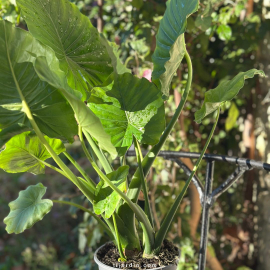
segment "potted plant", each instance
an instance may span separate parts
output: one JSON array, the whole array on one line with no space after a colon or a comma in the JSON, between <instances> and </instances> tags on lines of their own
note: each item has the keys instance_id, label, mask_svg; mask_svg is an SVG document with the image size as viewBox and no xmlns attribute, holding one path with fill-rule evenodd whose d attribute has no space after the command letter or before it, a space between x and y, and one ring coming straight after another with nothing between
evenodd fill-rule
<instances>
[{"instance_id":1,"label":"potted plant","mask_svg":"<svg viewBox=\"0 0 270 270\"><path fill-rule=\"evenodd\" d=\"M75 205L93 216L115 244L109 243L99 249L94 256L101 269L107 265L116 268L176 268L179 250L166 240L166 235L186 191L197 169L208 146L218 121L221 106L235 97L244 84L245 80L257 74L264 76L263 72L255 69L240 73L231 80L225 80L214 89L207 91L202 107L195 115L195 122L200 123L202 119L210 114L215 114L215 122L198 160L182 191L176 198L164 219L159 230L155 230L148 198L148 189L145 178L185 105L192 83L192 62L185 45L184 34L187 22L187 17L198 9L199 0L169 0L156 37L157 44L153 57L154 68L151 81L134 76L120 61L116 45L110 42L92 26L88 18L82 15L75 5L66 0L16 0L30 32L12 26L8 21L0 21L0 148L0 168L10 173L29 172L36 174L43 173L46 166L58 172L74 183L94 207L92 211L79 205ZM49 212L53 205L52 200L42 198L47 188L40 183L20 192L18 198L9 204L10 212L4 221L8 233L21 233L32 226ZM168 98L171 81L184 57L188 66L188 78L181 101L169 123L165 124L164 100ZM101 180L97 184L68 153L63 143L72 143L75 135L78 135L85 155ZM138 169L128 182L129 168L125 162L125 155L132 143L135 147ZM82 177L77 177L64 163L60 157L61 153L65 155L80 173ZM145 200L144 210L137 203L139 194L142 190ZM140 145L148 145L149 152L143 157ZM121 165L116 168L111 167L112 161L119 157ZM137 225L141 226L143 233L141 239L137 232ZM47 162L50 157L55 161L57 167ZM84 140L89 144L88 149Z\"/></svg>"}]
</instances>

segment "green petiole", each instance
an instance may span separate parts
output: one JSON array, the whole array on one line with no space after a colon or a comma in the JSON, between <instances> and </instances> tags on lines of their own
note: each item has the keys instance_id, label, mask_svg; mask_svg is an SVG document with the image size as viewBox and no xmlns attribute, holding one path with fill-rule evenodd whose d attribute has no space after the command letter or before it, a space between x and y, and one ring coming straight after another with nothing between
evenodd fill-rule
<instances>
[{"instance_id":1,"label":"green petiole","mask_svg":"<svg viewBox=\"0 0 270 270\"><path fill-rule=\"evenodd\" d=\"M201 153L199 158L196 163L188 179L185 184L184 188L183 189L176 199L174 203L171 207L169 211L164 219L158 232L156 236L155 247L155 252L158 253L169 228L172 222L178 208L181 203L184 196L190 184L192 179L196 172L200 164L205 153L214 133L216 126L218 122L220 111L220 107L217 112L217 114L216 119L208 138Z\"/></svg>"}]
</instances>

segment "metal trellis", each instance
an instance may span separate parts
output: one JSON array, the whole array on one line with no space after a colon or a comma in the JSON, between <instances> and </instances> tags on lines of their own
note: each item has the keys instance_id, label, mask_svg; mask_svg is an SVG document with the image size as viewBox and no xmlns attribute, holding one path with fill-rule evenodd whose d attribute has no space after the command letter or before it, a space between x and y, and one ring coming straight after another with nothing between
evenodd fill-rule
<instances>
[{"instance_id":1,"label":"metal trellis","mask_svg":"<svg viewBox=\"0 0 270 270\"><path fill-rule=\"evenodd\" d=\"M203 185L196 175L192 180L199 194L202 210L201 238L200 239L198 270L204 270L206 265L206 256L208 239L210 219L210 210L213 204L218 197L229 189L245 172L249 170L256 169L270 171L270 164L248 159L242 158L219 155L211 154L205 154L203 158L207 161L207 164L205 180L205 185ZM215 161L220 162L225 162L238 165L235 170L220 186L219 185L216 189L212 190L212 186L214 174L214 169ZM186 175L189 176L192 171L178 158L183 158L198 159L201 153L189 152L180 152L166 151L162 151L158 154L166 160L170 160L178 164L180 168L182 168ZM127 156L134 156L136 152L132 151L128 151Z\"/></svg>"}]
</instances>

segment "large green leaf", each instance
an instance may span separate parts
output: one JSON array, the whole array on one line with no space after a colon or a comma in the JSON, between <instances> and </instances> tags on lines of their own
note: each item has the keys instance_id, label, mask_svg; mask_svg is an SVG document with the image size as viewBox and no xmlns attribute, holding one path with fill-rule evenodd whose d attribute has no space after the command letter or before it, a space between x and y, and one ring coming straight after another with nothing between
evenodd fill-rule
<instances>
[{"instance_id":1,"label":"large green leaf","mask_svg":"<svg viewBox=\"0 0 270 270\"><path fill-rule=\"evenodd\" d=\"M30 132L25 132L15 136L7 142L4 150L0 152L0 168L10 173L26 172L26 171L30 172L34 174L41 174L45 172L45 166L42 162L51 157L51 156L48 152L44 146L40 141L38 137ZM58 155L65 150L63 143L57 139L52 139L45 136L45 138L53 149Z\"/></svg>"},{"instance_id":2,"label":"large green leaf","mask_svg":"<svg viewBox=\"0 0 270 270\"><path fill-rule=\"evenodd\" d=\"M97 192L94 204L94 210L96 214L100 215L105 212L105 218L110 218L113 213L115 210L121 198L118 194L110 188L107 184L102 181L97 185L97 188L98 192ZM116 186L122 191L126 190L126 178L128 174L129 170L129 166L122 166L117 169L117 170L110 173L107 176L114 184Z\"/></svg>"},{"instance_id":3,"label":"large green leaf","mask_svg":"<svg viewBox=\"0 0 270 270\"><path fill-rule=\"evenodd\" d=\"M102 125L100 120L85 104L80 98L81 97L79 92L70 88L66 80L65 73L59 69L59 64L58 60L54 55L53 51L48 50L46 53L46 57L40 57L34 58L25 56L24 61L32 61L34 65L36 71L39 75L40 78L48 82L52 85L56 87L68 101L74 111L76 119L82 127L84 131L88 132L93 138L95 138L101 148L107 151L114 158L117 154L116 150L111 141L111 136L107 133Z\"/></svg>"},{"instance_id":4,"label":"large green leaf","mask_svg":"<svg viewBox=\"0 0 270 270\"><path fill-rule=\"evenodd\" d=\"M82 94L78 91L74 90L68 85L65 73L60 69L58 60L55 55L54 51L50 48L41 44L28 33L20 29L16 29L25 39L29 39L29 45L24 48L22 47L20 52L21 52L17 60L19 64L30 65L31 62L34 65L33 72L37 72L39 80L47 85L44 81L48 82L50 87L54 89L58 89L66 99L66 101L58 92L57 94L64 102L68 101L72 109L68 105L67 109L59 107L59 112L57 112L54 117L56 118L50 119L50 124L54 125L54 119L58 119L57 116L61 117L61 122L54 126L62 132L64 131L64 124L74 126L74 134L77 134L77 124L74 117L74 112L77 121L83 128L85 130L98 141L100 147L110 153L114 158L117 153L115 148L112 144L110 135L106 133L99 119L81 100ZM10 29L14 31L15 27ZM50 97L52 100L54 97Z\"/></svg>"},{"instance_id":5,"label":"large green leaf","mask_svg":"<svg viewBox=\"0 0 270 270\"><path fill-rule=\"evenodd\" d=\"M49 46L55 51L56 55L60 62L60 68L65 72L69 85L83 94L85 100L87 95L86 92L93 86L99 85L106 80L113 70L110 57L104 45L102 45L98 31L94 28L89 20L86 16L82 15L76 5L71 3L67 0L48 1L38 0L17 0L17 4L22 10L23 16L31 33L36 38L44 44Z\"/></svg>"},{"instance_id":6,"label":"large green leaf","mask_svg":"<svg viewBox=\"0 0 270 270\"><path fill-rule=\"evenodd\" d=\"M3 220L6 225L6 230L9 234L13 233L17 234L21 233L25 230L30 228L37 222L43 219L43 218L51 209L53 205L52 201L48 199L42 199L46 191L46 186L45 188L40 182L39 184L30 186L25 190L19 192L19 196L16 200L9 203L10 211L9 215Z\"/></svg>"},{"instance_id":7,"label":"large green leaf","mask_svg":"<svg viewBox=\"0 0 270 270\"><path fill-rule=\"evenodd\" d=\"M127 73L116 78L120 81L115 81L110 85L105 88L95 88L88 105L93 112L99 117L106 132L111 135L113 145L117 147L119 155L123 155L127 149L132 145L134 135L141 143L153 145L158 142L161 134L164 130L165 124L165 117L164 106L162 98L157 96L155 85L152 89L153 84L144 79L143 81ZM133 84L139 86L136 91L132 88ZM127 81L133 82L130 85Z\"/></svg>"},{"instance_id":8,"label":"large green leaf","mask_svg":"<svg viewBox=\"0 0 270 270\"><path fill-rule=\"evenodd\" d=\"M262 75L260 76L265 76L264 71L253 69L246 72L241 72L231 80L225 80L217 87L206 92L202 108L195 113L195 122L199 123L208 115L216 110L227 101L232 100L239 92L241 88L243 88L246 79L253 78L257 74Z\"/></svg>"},{"instance_id":9,"label":"large green leaf","mask_svg":"<svg viewBox=\"0 0 270 270\"><path fill-rule=\"evenodd\" d=\"M22 97L26 100L36 122L42 132L50 137L58 138L73 141L73 137L77 132L77 126L72 109L67 102L55 88L40 79L36 73L31 63L20 63L20 58L23 57L24 53L32 48L41 53L45 50L39 43L35 41L29 33L21 29L13 27L11 23L4 21L0 21L0 129L6 134L10 131L4 129L9 128L15 124L19 124L31 127L31 126L23 110Z\"/></svg>"},{"instance_id":10,"label":"large green leaf","mask_svg":"<svg viewBox=\"0 0 270 270\"><path fill-rule=\"evenodd\" d=\"M129 73L126 73L115 77L113 85L111 90L105 93L109 96L115 98L119 101L122 110L131 112L135 112L140 110L144 110L148 105L157 99L160 95L159 91L154 84L148 81L147 79L143 78L140 79Z\"/></svg>"},{"instance_id":11,"label":"large green leaf","mask_svg":"<svg viewBox=\"0 0 270 270\"><path fill-rule=\"evenodd\" d=\"M199 0L171 0L167 2L167 7L163 18L160 23L159 29L156 38L156 48L152 57L154 65L154 68L152 78L154 83L161 89L162 93L168 96L171 82L173 77L183 58L185 53L185 43L183 34L185 31L187 23L187 18L190 14L195 12L198 8Z\"/></svg>"}]
</instances>

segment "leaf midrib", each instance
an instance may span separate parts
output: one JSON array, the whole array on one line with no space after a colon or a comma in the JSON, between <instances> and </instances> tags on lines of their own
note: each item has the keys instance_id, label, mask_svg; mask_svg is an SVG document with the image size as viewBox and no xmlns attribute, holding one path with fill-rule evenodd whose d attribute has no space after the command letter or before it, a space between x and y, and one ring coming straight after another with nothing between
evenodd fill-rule
<instances>
[{"instance_id":1,"label":"leaf midrib","mask_svg":"<svg viewBox=\"0 0 270 270\"><path fill-rule=\"evenodd\" d=\"M22 101L26 103L26 102L23 96L19 85L13 69L9 53L8 49L8 45L6 31L6 24L4 20L4 27L5 37L6 51L9 65L12 75L14 81L18 92L20 97Z\"/></svg>"},{"instance_id":2,"label":"leaf midrib","mask_svg":"<svg viewBox=\"0 0 270 270\"><path fill-rule=\"evenodd\" d=\"M71 58L68 57L64 48L64 46L62 42L61 37L60 37L57 29L54 23L50 14L47 9L46 7L45 10L45 11L48 15L50 19L56 33L58 38L58 40L61 46L63 55L70 70L71 68L73 74L73 69L70 65L68 60L70 59L70 61L71 61L76 64L76 65L80 67L77 63L78 62L74 62ZM39 2L42 6L42 2L40 1ZM68 74L68 70L67 69L66 75Z\"/></svg>"}]
</instances>

